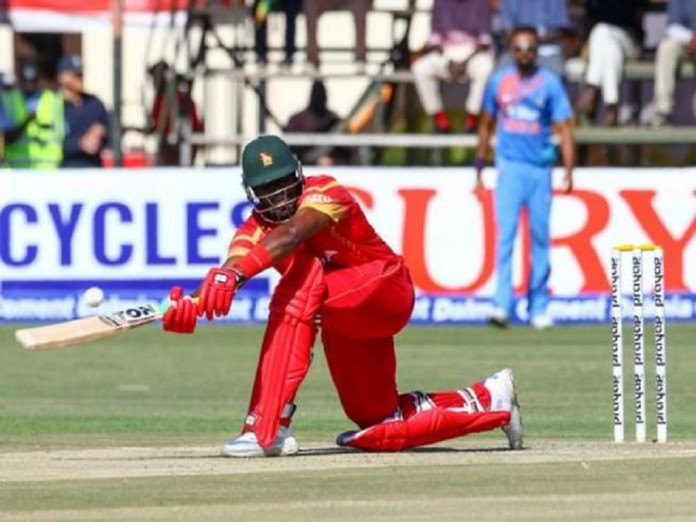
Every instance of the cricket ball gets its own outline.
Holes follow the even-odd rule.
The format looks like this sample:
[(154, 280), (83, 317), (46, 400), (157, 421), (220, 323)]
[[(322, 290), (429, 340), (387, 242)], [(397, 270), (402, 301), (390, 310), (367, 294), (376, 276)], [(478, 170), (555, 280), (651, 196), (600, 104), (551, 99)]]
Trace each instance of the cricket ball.
[(84, 294), (84, 299), (87, 305), (91, 307), (97, 307), (103, 302), (104, 298), (104, 293), (102, 289), (98, 287), (94, 286), (87, 289)]

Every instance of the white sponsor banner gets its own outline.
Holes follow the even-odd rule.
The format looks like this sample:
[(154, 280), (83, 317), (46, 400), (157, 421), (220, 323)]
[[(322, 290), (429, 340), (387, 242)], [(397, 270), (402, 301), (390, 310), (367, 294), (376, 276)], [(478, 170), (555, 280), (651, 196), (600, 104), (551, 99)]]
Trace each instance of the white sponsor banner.
[[(3, 3), (0, 13), (0, 21), (4, 18), (8, 19), (14, 31), (26, 32), (34, 31), (43, 32), (73, 32), (91, 29), (103, 30), (113, 24), (114, 9), (119, 4), (124, 25), (135, 25), (145, 27), (183, 25), (190, 2), (163, 0), (123, 0), (118, 4), (105, 0), (13, 0)], [(240, 2), (226, 2), (228, 7)]]
[[(16, 30), (24, 32), (69, 32), (95, 30), (103, 30), (110, 27), (113, 23), (113, 18), (110, 12), (97, 11), (90, 14), (81, 14), (51, 10), (13, 9), (9, 17), (12, 27)], [(147, 28), (152, 27), (183, 26), (186, 20), (186, 13), (182, 11), (176, 11), (173, 15), (169, 12), (155, 13), (138, 13), (126, 12), (123, 16), (123, 25), (132, 26)]]
[[(224, 258), (230, 237), (250, 210), (241, 187), (238, 168), (203, 169), (148, 169), (123, 171), (93, 170), (44, 173), (4, 171), (0, 176), (0, 280), (121, 279), (197, 278)], [(552, 213), (551, 290), (557, 297), (608, 292), (608, 261), (612, 245), (620, 243), (657, 243), (665, 248), (666, 289), (672, 292), (696, 293), (696, 169), (578, 169), (573, 194), (555, 194)], [(469, 168), (350, 168), (323, 169), (352, 189), (375, 228), (395, 250), (405, 255), (418, 290), (426, 294), (491, 296), (495, 278), (493, 203), (492, 191), (480, 195), (474, 194), (474, 171)], [(514, 276), (517, 287), (523, 288), (529, 242), (517, 240)], [(495, 169), (486, 171), (487, 188), (495, 187)], [(320, 171), (306, 168), (309, 175)]]

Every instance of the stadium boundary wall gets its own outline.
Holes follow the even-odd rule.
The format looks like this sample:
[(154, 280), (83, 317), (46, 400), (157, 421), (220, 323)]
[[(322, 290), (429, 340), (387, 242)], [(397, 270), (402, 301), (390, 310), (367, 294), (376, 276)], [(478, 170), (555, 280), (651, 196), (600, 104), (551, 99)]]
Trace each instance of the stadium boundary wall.
[[(50, 173), (1, 171), (0, 216), (0, 322), (57, 321), (95, 313), (82, 301), (81, 294), (88, 286), (100, 285), (108, 295), (103, 311), (136, 301), (158, 302), (175, 282), (191, 291), (209, 267), (222, 261), (230, 236), (251, 210), (239, 182), (238, 168), (65, 171)], [(666, 312), (668, 321), (696, 319), (696, 168), (673, 169), (578, 169), (573, 194), (555, 193), (551, 221), (552, 237), (551, 314), (558, 323), (595, 323), (609, 320), (609, 262), (612, 246), (619, 243), (651, 243), (663, 246), (665, 259)], [(491, 310), (491, 297), (495, 282), (493, 192), (474, 194), (474, 171), (469, 168), (380, 168), (343, 167), (324, 170), (349, 186), (375, 227), (395, 250), (405, 255), (419, 294), (411, 322), (418, 324), (483, 324)], [(278, 278), (270, 270), (254, 280), (241, 291), (227, 320), (238, 322), (260, 322), (266, 318), (269, 294)], [(522, 232), (517, 241), (514, 269), (517, 298), (514, 321), (527, 321), (525, 290), (529, 241)], [(485, 174), (486, 187), (494, 187), (496, 171), (491, 168)], [(313, 168), (306, 168), (307, 175), (320, 172)], [(624, 288), (625, 299), (630, 299), (630, 288)], [(560, 187), (560, 170), (553, 173)]]

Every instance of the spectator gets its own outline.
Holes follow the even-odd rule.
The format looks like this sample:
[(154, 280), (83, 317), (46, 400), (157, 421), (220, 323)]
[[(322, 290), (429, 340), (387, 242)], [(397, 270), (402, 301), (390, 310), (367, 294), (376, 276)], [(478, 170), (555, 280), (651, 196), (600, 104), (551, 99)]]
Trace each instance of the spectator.
[(202, 120), (198, 116), (195, 104), (191, 96), (191, 82), (184, 77), (173, 72), (165, 61), (159, 61), (149, 69), (155, 92), (153, 104), (150, 116), (150, 122), (147, 132), (157, 134), (159, 139), (158, 146), (158, 165), (180, 165), (180, 145), (181, 141), (180, 126), (187, 119), (193, 132), (202, 132), (204, 128)]
[(656, 126), (663, 126), (669, 122), (674, 104), (674, 97), (677, 69), (681, 60), (687, 58), (693, 61), (696, 60), (696, 2), (692, 0), (668, 0), (668, 17), (667, 38), (661, 41), (657, 49), (654, 98), (655, 110), (652, 123)]
[(3, 115), (2, 119), (3, 147), (2, 166), (12, 168), (27, 168), (29, 164), (29, 140), (25, 130), (31, 120), (31, 116), (27, 109), (23, 92), (17, 84), (16, 78), (12, 78), (11, 73), (4, 73), (2, 84), (0, 88), (0, 98)]
[[(320, 133), (329, 132), (340, 120), (336, 113), (328, 109), (326, 89), (322, 81), (316, 80), (312, 85), (309, 103), (307, 108), (291, 116), (285, 128), (285, 132), (312, 133)], [(315, 162), (320, 165), (332, 165), (338, 163), (348, 163), (350, 159), (350, 152), (342, 148), (330, 149), (315, 159), (313, 155), (314, 147), (296, 147), (294, 149), (302, 163), (307, 164)]]
[(265, 65), (267, 62), (267, 52), (268, 48), (267, 39), (267, 29), (268, 15), (271, 11), (282, 10), (285, 16), (286, 23), (285, 32), (285, 55), (283, 64), (287, 66), (291, 65), (293, 61), (293, 57), (296, 49), (295, 42), (296, 19), (301, 7), (302, 0), (254, 0), (253, 8), (253, 14), (255, 33), (255, 51), (259, 62)]
[[(504, 48), (508, 49), (512, 30), (519, 26), (530, 26), (535, 28), (539, 35), (539, 47), (537, 53), (539, 65), (554, 72), (560, 76), (564, 75), (564, 56), (563, 41), (565, 32), (571, 27), (567, 9), (566, 0), (500, 0), (500, 28), (502, 32), (502, 40)], [(514, 63), (514, 59), (510, 52), (504, 51), (500, 59), (500, 67), (506, 67)]]
[(307, 60), (314, 68), (318, 69), (320, 64), (317, 34), (319, 16), (328, 10), (349, 9), (353, 14), (355, 26), (355, 60), (359, 70), (364, 70), (367, 60), (366, 31), (367, 13), (372, 7), (373, 0), (308, 0), (304, 5), (307, 27)]
[(548, 300), (549, 257), (550, 237), (549, 222), (552, 194), (552, 182), (551, 175), (556, 153), (552, 138), (551, 126), (557, 126), (560, 133), (562, 158), (565, 169), (564, 186), (566, 191), (571, 191), (574, 162), (574, 145), (570, 120), (572, 112), (561, 78), (550, 70), (537, 66), (536, 57), (539, 40), (533, 27), (520, 27), (513, 31), (511, 41), (516, 64), (495, 72), (486, 88), (476, 159), (477, 191), (483, 188), (481, 174), (486, 162), (491, 129), (495, 121), (497, 127), (495, 161), (499, 173), (495, 194), (497, 284), (494, 298), (495, 310), (490, 319), (490, 325), (505, 327), (513, 307), (512, 268), (512, 252), (522, 206), (528, 209), (532, 243), (532, 259), (529, 286), (529, 310), (532, 326), (540, 330), (551, 326), (552, 322), (547, 312)]
[(627, 59), (634, 59), (638, 57), (642, 40), (642, 17), (646, 4), (646, 0), (587, 0), (587, 18), (591, 29), (588, 41), (588, 63), (586, 75), (586, 86), (577, 109), (582, 121), (594, 122), (596, 114), (600, 89), (605, 106), (604, 124), (614, 126), (618, 124), (618, 113), (619, 91), (622, 79), (624, 64)]
[(4, 150), (5, 134), (11, 130), (14, 126), (11, 112), (13, 104), (12, 98), (12, 94), (14, 87), (14, 80), (8, 72), (0, 72), (0, 168), (3, 164), (4, 156)]
[(426, 114), (431, 117), (438, 132), (447, 133), (452, 131), (451, 123), (444, 109), (438, 80), (463, 82), (469, 80), (469, 90), (466, 102), (467, 115), (464, 126), (464, 132), (473, 131), (476, 127), (486, 82), (494, 67), (494, 53), (492, 47), (491, 7), (488, 0), (434, 0), (431, 21), (431, 34), (426, 42), (423, 55), (413, 63), (412, 68), (416, 89)]
[(77, 55), (66, 55), (59, 60), (58, 67), (58, 83), (61, 89), (65, 105), (65, 122), (66, 132), (63, 144), (63, 157), (62, 166), (68, 168), (101, 167), (101, 155), (107, 143), (107, 135), (109, 124), (107, 112), (102, 102), (96, 96), (84, 92), (81, 57)]
[(28, 57), (20, 60), (18, 88), (11, 88), (3, 98), (8, 101), (5, 105), (5, 111), (11, 115), (12, 127), (5, 135), (4, 166), (15, 168), (48, 169), (59, 168), (62, 158), (62, 144), (64, 136), (64, 110), (62, 96), (50, 89), (36, 62)]

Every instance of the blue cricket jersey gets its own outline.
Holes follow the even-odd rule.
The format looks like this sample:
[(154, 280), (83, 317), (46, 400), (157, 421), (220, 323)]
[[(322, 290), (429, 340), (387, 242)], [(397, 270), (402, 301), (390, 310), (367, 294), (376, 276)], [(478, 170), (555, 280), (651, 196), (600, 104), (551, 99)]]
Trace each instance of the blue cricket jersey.
[(483, 110), (497, 118), (496, 145), (496, 157), (504, 160), (542, 166), (552, 165), (556, 159), (555, 147), (552, 142), (551, 128), (553, 124), (567, 120), (572, 116), (572, 110), (563, 84), (559, 76), (540, 66), (533, 75), (526, 77), (520, 76), (515, 65), (501, 69), (492, 75), (487, 84), (483, 104)]

